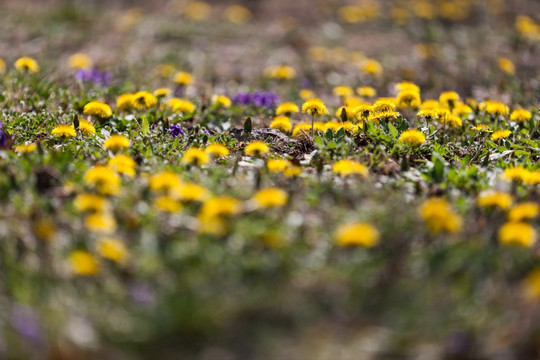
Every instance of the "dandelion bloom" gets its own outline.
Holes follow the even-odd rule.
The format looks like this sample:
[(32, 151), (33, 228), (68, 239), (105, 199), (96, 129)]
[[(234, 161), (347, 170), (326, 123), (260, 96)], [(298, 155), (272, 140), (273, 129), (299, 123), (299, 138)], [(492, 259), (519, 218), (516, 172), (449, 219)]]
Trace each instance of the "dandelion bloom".
[(530, 171), (522, 167), (512, 167), (505, 169), (503, 173), (501, 174), (501, 178), (511, 181), (521, 181), (526, 182), (527, 179), (530, 175)]
[(223, 157), (228, 155), (229, 151), (226, 146), (223, 145), (218, 143), (213, 143), (208, 146), (205, 150), (208, 154), (217, 158)]
[(98, 240), (97, 252), (103, 257), (113, 261), (120, 264), (124, 263), (128, 257), (128, 251), (124, 243), (120, 240), (116, 238), (109, 237), (105, 237)]
[(307, 123), (300, 123), (296, 125), (293, 130), (292, 136), (295, 137), (299, 136), (302, 132), (306, 133), (311, 130), (311, 125)]
[(472, 127), (472, 130), (479, 132), (491, 133), (493, 132), (488, 125), (484, 124), (479, 124), (476, 126)]
[(290, 178), (292, 177), (293, 178), (299, 177), (302, 173), (302, 167), (290, 164), (289, 164), (282, 172), (285, 177)]
[(239, 201), (231, 197), (224, 196), (222, 197), (215, 197), (208, 200), (201, 207), (199, 215), (206, 218), (211, 217), (211, 218), (215, 217), (228, 216), (233, 215), (239, 213), (241, 209)]
[(412, 89), (407, 89), (400, 91), (396, 98), (397, 106), (401, 108), (406, 108), (417, 109), (420, 107), (421, 103), (420, 93), (416, 90)]
[(299, 109), (297, 105), (291, 102), (287, 102), (280, 104), (276, 110), (276, 115), (283, 115), (281, 114), (289, 115), (291, 114), (299, 111)]
[(377, 76), (382, 74), (383, 70), (383, 68), (381, 64), (376, 60), (372, 59), (367, 59), (361, 63), (360, 66), (361, 69), (364, 73)]
[(354, 175), (359, 175), (363, 177), (368, 176), (368, 170), (366, 166), (356, 161), (344, 159), (345, 160), (340, 160), (333, 164), (332, 170), (333, 172), (343, 176)]
[(362, 86), (364, 87), (360, 87), (356, 88), (356, 92), (359, 96), (364, 97), (372, 97), (376, 96), (376, 91), (374, 88), (367, 86)]
[(71, 253), (69, 257), (69, 262), (72, 270), (76, 275), (91, 276), (97, 274), (99, 270), (99, 267), (93, 255), (87, 251), (81, 250), (76, 250)]
[(172, 197), (167, 195), (163, 195), (165, 196), (160, 196), (155, 199), (153, 203), (156, 208), (160, 210), (168, 212), (173, 213), (180, 211), (182, 209), (182, 205), (179, 201)]
[(371, 114), (373, 111), (373, 107), (371, 104), (367, 103), (362, 103), (355, 107), (353, 110), (354, 117), (358, 120), (363, 120), (368, 119)]
[(179, 199), (183, 201), (195, 201), (199, 202), (203, 201), (209, 197), (210, 193), (204, 186), (194, 183), (183, 183), (176, 187), (173, 192), (175, 196)]
[(213, 104), (218, 107), (221, 107), (228, 108), (232, 105), (231, 99), (224, 95), (214, 95), (212, 98), (212, 104)]
[(438, 101), (433, 99), (429, 99), (422, 102), (420, 108), (422, 110), (432, 110), (439, 107), (440, 105)]
[(434, 234), (441, 233), (454, 233), (459, 231), (462, 226), (462, 218), (454, 212), (448, 202), (443, 199), (437, 198), (430, 198), (422, 203), (418, 208), (418, 212), (423, 220), (425, 221), (429, 231)]
[(416, 129), (408, 129), (401, 134), (399, 138), (399, 141), (403, 142), (408, 145), (413, 147), (421, 145), (425, 142), (426, 138), (424, 134), (420, 131)]
[(284, 116), (278, 116), (276, 117), (275, 117), (270, 125), (270, 128), (279, 130), (283, 132), (290, 132), (292, 129), (292, 125), (288, 117)]
[(462, 119), (458, 116), (454, 114), (448, 114), (448, 115), (441, 119), (443, 123), (450, 127), (451, 128), (457, 128), (462, 127)]
[(524, 282), (524, 294), (527, 299), (534, 300), (538, 300), (540, 297), (540, 268), (537, 268), (531, 271), (527, 276)]
[(92, 67), (93, 63), (90, 57), (87, 55), (83, 53), (76, 53), (72, 55), (71, 55), (68, 60), (69, 67), (73, 69), (89, 69)]
[(267, 162), (267, 167), (270, 172), (280, 172), (284, 170), (291, 163), (287, 160), (281, 159), (269, 159)]
[(311, 98), (313, 99), (309, 99), (303, 104), (302, 109), (302, 113), (307, 113), (313, 116), (319, 115), (323, 115), (328, 113), (327, 109), (325, 105), (322, 100), (315, 98)]
[(451, 108), (460, 101), (460, 95), (453, 91), (447, 91), (442, 93), (441, 93), (439, 97), (439, 101), (440, 105), (447, 108)]
[(509, 59), (504, 57), (499, 57), (497, 61), (499, 69), (511, 75), (515, 75), (515, 66), (513, 62)]
[(265, 69), (265, 75), (268, 77), (276, 79), (292, 79), (296, 77), (296, 71), (291, 67), (286, 65), (282, 65), (280, 66), (271, 66)]
[(180, 178), (179, 178), (178, 174), (168, 171), (164, 171), (155, 174), (150, 177), (149, 188), (154, 191), (169, 191), (177, 187), (181, 184)]
[(312, 90), (308, 89), (301, 89), (299, 93), (299, 97), (304, 100), (306, 100), (310, 98), (314, 98), (315, 97), (315, 93)]
[(507, 115), (509, 112), (509, 108), (505, 104), (498, 102), (490, 101), (486, 101), (485, 110), (485, 112), (491, 115), (497, 116), (502, 115)]
[(190, 73), (186, 72), (177, 72), (174, 76), (174, 82), (178, 84), (186, 86), (192, 84), (194, 80), (193, 76)]
[(83, 113), (86, 115), (95, 116), (99, 118), (106, 119), (111, 117), (112, 115), (112, 111), (110, 107), (106, 103), (99, 101), (92, 101), (90, 102), (84, 106)]
[(131, 93), (126, 93), (121, 95), (117, 98), (116, 105), (117, 109), (123, 111), (129, 110), (133, 108), (134, 106), (134, 95)]
[(527, 121), (529, 121), (532, 117), (532, 113), (524, 109), (517, 109), (512, 112), (510, 116), (510, 120), (520, 123)]
[(337, 86), (333, 88), (333, 94), (337, 96), (344, 97), (348, 97), (353, 95), (354, 93), (353, 89), (351, 87), (347, 86)]
[(119, 176), (111, 169), (104, 166), (97, 165), (87, 170), (84, 176), (84, 181), (86, 185), (96, 188), (101, 194), (112, 195), (116, 194), (119, 190), (121, 181)]
[(110, 205), (107, 199), (101, 195), (89, 193), (84, 193), (77, 195), (74, 201), (74, 205), (75, 209), (81, 212), (87, 211), (96, 212), (105, 212), (110, 206)]
[(130, 142), (128, 138), (122, 135), (116, 135), (113, 135), (104, 142), (104, 147), (109, 150), (113, 151), (118, 151), (122, 149), (126, 148), (130, 146)]
[(93, 213), (87, 216), (85, 220), (85, 226), (87, 230), (91, 232), (100, 234), (109, 235), (115, 232), (117, 227), (116, 222), (114, 218), (110, 213), (104, 212), (96, 212), (98, 213)]
[(193, 147), (188, 149), (187, 149), (182, 158), (183, 163), (197, 166), (201, 166), (207, 164), (209, 161), (209, 157), (208, 153), (203, 150)]
[(147, 109), (153, 107), (157, 104), (157, 99), (154, 95), (149, 92), (145, 91), (140, 91), (134, 94), (133, 93), (132, 103), (135, 108), (140, 109)]
[(193, 20), (199, 21), (207, 19), (210, 15), (212, 9), (210, 5), (204, 2), (200, 1), (193, 1), (188, 4), (184, 10), (184, 14), (189, 18)]
[(359, 246), (372, 247), (378, 244), (380, 235), (377, 229), (371, 225), (366, 223), (353, 223), (349, 224), (344, 224), (338, 227), (334, 234), (335, 239), (338, 245), (343, 246), (350, 246), (348, 245)]
[(288, 200), (288, 196), (287, 192), (282, 189), (274, 187), (270, 187), (263, 189), (259, 190), (254, 196), (253, 198), (257, 205), (262, 208), (274, 207), (278, 207), (282, 206), (286, 204)]
[(133, 178), (135, 175), (135, 169), (136, 165), (135, 161), (128, 156), (121, 154), (115, 156), (108, 161), (107, 166), (115, 171), (120, 174), (123, 174), (129, 177)]
[(491, 139), (494, 140), (504, 139), (509, 137), (512, 133), (512, 131), (508, 130), (498, 130), (492, 133), (494, 134), (491, 135)]
[(384, 98), (384, 97), (376, 100), (376, 101), (373, 105), (373, 111), (376, 113), (395, 112), (396, 110), (396, 106), (395, 99), (391, 98)]
[(246, 155), (251, 156), (259, 156), (268, 153), (270, 150), (268, 146), (265, 142), (259, 141), (255, 141), (250, 143), (245, 147), (244, 152)]
[(37, 61), (30, 57), (22, 57), (18, 59), (17, 59), (14, 65), (17, 70), (23, 72), (33, 73), (37, 73), (40, 69), (39, 65), (38, 65)]
[(459, 104), (456, 104), (452, 112), (454, 112), (452, 113), (459, 116), (463, 116), (469, 114), (470, 114), (473, 112), (472, 108), (467, 105), (462, 103), (457, 103)]
[(20, 154), (26, 154), (34, 152), (36, 149), (37, 151), (37, 144), (35, 143), (32, 143), (28, 144), (23, 144), (15, 146), (14, 151)]
[(155, 90), (154, 89), (153, 95), (158, 98), (161, 98), (167, 96), (171, 93), (171, 90), (167, 88), (159, 88)]
[(534, 228), (530, 224), (523, 222), (508, 222), (503, 225), (500, 229), (498, 233), (499, 243), (507, 245), (517, 245), (527, 247), (531, 247), (535, 243), (536, 239), (536, 232)]
[(1, 57), (0, 60), (0, 74), (4, 74), (6, 71), (6, 66), (5, 62)]
[(90, 136), (94, 134), (95, 134), (96, 130), (94, 126), (90, 121), (83, 119), (82, 118), (79, 122), (79, 129), (84, 136)]
[(75, 129), (73, 125), (57, 125), (52, 131), (51, 135), (56, 135), (66, 137), (75, 137), (76, 133)]
[(225, 9), (224, 14), (224, 18), (231, 22), (235, 24), (242, 24), (248, 21), (251, 17), (251, 12), (246, 8), (242, 6), (238, 5), (230, 5)]
[(533, 202), (526, 202), (519, 204), (515, 205), (508, 213), (508, 220), (513, 222), (517, 222), (525, 220), (529, 220), (534, 218), (538, 216), (539, 212), (539, 207), (537, 203)]
[(511, 206), (513, 201), (511, 195), (507, 193), (489, 190), (490, 191), (485, 191), (478, 195), (477, 202), (478, 206), (483, 207), (496, 207), (500, 208), (504, 210), (508, 210)]
[(195, 106), (191, 101), (183, 99), (175, 98), (173, 98), (167, 101), (167, 103), (168, 107), (173, 111), (179, 113), (185, 113), (190, 114), (194, 112), (195, 110)]

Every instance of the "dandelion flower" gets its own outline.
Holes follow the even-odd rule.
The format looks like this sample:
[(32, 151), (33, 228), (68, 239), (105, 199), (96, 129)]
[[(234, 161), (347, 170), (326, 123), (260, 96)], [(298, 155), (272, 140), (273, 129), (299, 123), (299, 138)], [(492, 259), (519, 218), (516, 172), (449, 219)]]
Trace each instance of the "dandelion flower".
[(284, 79), (282, 80), (292, 79), (296, 77), (296, 71), (291, 67), (286, 65), (282, 65), (280, 66), (271, 66), (265, 69), (265, 75), (268, 77), (276, 79)]
[(539, 207), (537, 203), (533, 202), (526, 202), (519, 204), (515, 205), (508, 213), (508, 220), (512, 222), (519, 222), (525, 220), (529, 220), (534, 218), (538, 216), (539, 212)]
[(448, 114), (443, 118), (441, 120), (442, 122), (451, 128), (457, 128), (462, 127), (462, 121), (460, 117), (454, 114)]
[(175, 188), (173, 192), (176, 197), (182, 201), (195, 201), (200, 202), (206, 200), (210, 196), (210, 192), (203, 186), (195, 183), (183, 183)]
[(22, 57), (18, 59), (17, 59), (14, 65), (17, 70), (21, 72), (33, 73), (37, 73), (40, 69), (39, 65), (38, 65), (37, 61), (30, 57)]
[(530, 174), (529, 170), (526, 169), (522, 167), (512, 167), (505, 169), (505, 171), (501, 174), (501, 178), (511, 181), (526, 181)]
[(157, 98), (162, 98), (171, 94), (171, 90), (167, 88), (159, 88), (155, 90), (154, 89), (153, 95)]
[(513, 201), (511, 195), (507, 193), (503, 192), (493, 191), (485, 191), (478, 195), (477, 202), (478, 206), (483, 207), (497, 207), (504, 210), (508, 210), (511, 206)]
[(302, 107), (302, 111), (303, 113), (307, 113), (313, 116), (319, 115), (323, 115), (328, 113), (327, 109), (325, 105), (322, 100), (315, 98), (311, 99), (309, 99), (304, 103)]
[(432, 110), (438, 108), (440, 105), (438, 101), (433, 99), (429, 99), (422, 102), (420, 108), (422, 110)]
[(485, 111), (487, 113), (491, 115), (497, 116), (502, 115), (507, 115), (509, 112), (509, 107), (504, 104), (499, 102), (489, 101), (490, 102), (486, 102)]
[(516, 70), (515, 67), (514, 63), (509, 59), (504, 57), (499, 57), (497, 61), (499, 69), (500, 69), (508, 74), (513, 75), (514, 75)]
[(527, 247), (531, 247), (535, 243), (536, 239), (536, 231), (530, 224), (522, 222), (508, 222), (501, 227), (498, 233), (499, 242), (504, 245), (517, 245)]
[(121, 111), (126, 111), (132, 109), (134, 106), (134, 95), (131, 93), (126, 93), (121, 95), (117, 98), (116, 105), (117, 109)]
[(104, 143), (104, 147), (108, 150), (115, 152), (128, 147), (130, 146), (130, 143), (128, 138), (122, 135), (112, 135), (111, 137), (107, 139)]
[(281, 172), (291, 163), (287, 160), (281, 159), (269, 159), (267, 162), (267, 167), (270, 172)]
[(396, 99), (397, 106), (401, 108), (405, 108), (418, 109), (421, 104), (420, 94), (417, 90), (411, 89), (405, 89), (400, 91)]
[(6, 71), (6, 66), (5, 62), (1, 57), (0, 60), (0, 74), (4, 74)]
[(307, 123), (299, 123), (294, 127), (292, 135), (294, 137), (296, 137), (303, 133), (307, 133), (307, 131), (310, 131), (311, 127), (311, 125)]
[(52, 131), (51, 135), (56, 135), (64, 137), (75, 137), (76, 133), (75, 129), (73, 125), (57, 125)]
[(510, 130), (498, 130), (492, 133), (494, 134), (491, 135), (491, 139), (494, 140), (504, 139), (509, 137), (512, 133)]
[(382, 66), (377, 60), (371, 59), (366, 59), (360, 64), (360, 68), (363, 72), (367, 74), (376, 76), (381, 75), (383, 71), (383, 67)]
[(110, 107), (106, 104), (104, 102), (98, 101), (92, 101), (90, 102), (84, 106), (83, 113), (86, 115), (95, 116), (99, 118), (106, 119), (111, 117), (112, 115), (112, 111)]
[(270, 125), (270, 128), (279, 130), (283, 132), (290, 132), (292, 129), (292, 125), (288, 117), (284, 116), (276, 116)]
[(109, 235), (115, 232), (117, 227), (116, 221), (112, 215), (108, 213), (104, 212), (99, 212), (97, 213), (93, 213), (87, 216), (85, 220), (85, 226), (87, 230), (91, 232), (105, 235)]
[(235, 24), (242, 24), (248, 21), (251, 17), (251, 12), (246, 8), (242, 6), (238, 5), (231, 5), (226, 8), (224, 12), (224, 17), (229, 21)]
[(154, 191), (170, 191), (178, 187), (181, 183), (178, 174), (168, 171), (164, 171), (155, 174), (150, 177), (149, 188)]
[(338, 245), (343, 246), (357, 246), (372, 247), (378, 244), (380, 235), (377, 229), (371, 225), (366, 223), (354, 223), (350, 224), (344, 224), (338, 227), (334, 234), (335, 239)]
[(189, 18), (193, 20), (199, 21), (207, 19), (210, 15), (211, 11), (211, 6), (205, 2), (199, 1), (193, 1), (188, 4), (184, 10), (184, 14)]
[(446, 91), (448, 92), (444, 92), (440, 95), (439, 100), (440, 105), (446, 108), (453, 108), (455, 104), (459, 102), (460, 98), (459, 94), (453, 91)]
[(175, 112), (180, 113), (192, 114), (195, 110), (195, 106), (191, 101), (183, 99), (175, 98), (171, 98), (173, 99), (168, 100), (167, 104), (171, 110)]
[(452, 112), (456, 115), (459, 116), (463, 116), (469, 114), (470, 114), (473, 112), (472, 108), (467, 105), (462, 103), (457, 103), (459, 104), (456, 104)]
[(394, 112), (396, 111), (396, 107), (395, 100), (391, 98), (379, 98), (373, 105), (373, 111), (376, 113)]
[(276, 115), (283, 115), (290, 116), (290, 114), (300, 111), (297, 105), (291, 102), (286, 102), (281, 104), (280, 104), (276, 110)]
[(186, 72), (177, 72), (174, 76), (174, 82), (181, 85), (186, 86), (191, 84), (194, 82), (194, 78), (193, 77), (190, 73)]
[(434, 234), (441, 233), (456, 233), (462, 228), (462, 218), (454, 212), (448, 202), (443, 199), (437, 198), (430, 198), (422, 203), (418, 209), (418, 211), (421, 217), (426, 223), (429, 232)]
[(205, 149), (206, 153), (214, 157), (218, 158), (226, 156), (230, 153), (226, 146), (223, 145), (218, 143), (214, 143), (212, 144), (211, 144)]
[(373, 111), (373, 107), (371, 104), (367, 103), (362, 103), (355, 107), (353, 110), (354, 117), (358, 120), (363, 120), (368, 119), (371, 114)]
[(290, 164), (289, 164), (282, 172), (285, 177), (290, 178), (295, 178), (299, 177), (302, 173), (302, 167)]
[(110, 205), (106, 198), (102, 196), (97, 194), (87, 193), (83, 193), (78, 195), (77, 195), (74, 201), (74, 205), (75, 209), (81, 212), (89, 211), (94, 212), (104, 212), (108, 209)]
[(157, 209), (168, 212), (173, 213), (180, 211), (182, 207), (182, 204), (178, 201), (172, 197), (167, 195), (163, 195), (165, 196), (160, 196), (154, 200), (154, 205)]
[(116, 194), (120, 188), (121, 181), (119, 176), (111, 169), (104, 166), (97, 165), (87, 170), (84, 176), (84, 181), (86, 185), (96, 188), (101, 194), (112, 195)]
[(97, 252), (103, 257), (113, 261), (117, 263), (122, 264), (127, 260), (128, 256), (128, 251), (124, 243), (120, 240), (116, 238), (109, 237), (105, 237), (98, 240)]
[(36, 149), (37, 151), (37, 144), (35, 143), (32, 143), (28, 144), (23, 144), (15, 146), (14, 151), (20, 154), (28, 154), (34, 152)]
[(224, 95), (214, 95), (212, 98), (212, 104), (213, 104), (218, 107), (221, 107), (228, 108), (232, 105), (231, 99)]
[(209, 161), (209, 157), (208, 153), (203, 150), (193, 147), (188, 149), (187, 149), (182, 158), (182, 162), (186, 164), (194, 165), (195, 166), (199, 166), (206, 165)]
[(372, 97), (376, 96), (376, 91), (374, 88), (367, 86), (362, 86), (364, 87), (360, 87), (356, 88), (356, 92), (359, 96), (364, 97)]
[(410, 129), (405, 131), (400, 135), (399, 140), (400, 141), (412, 147), (415, 147), (421, 145), (425, 142), (426, 138), (424, 134), (420, 131), (416, 129)]
[(83, 53), (76, 53), (72, 55), (71, 55), (68, 60), (69, 67), (73, 69), (89, 69), (92, 67), (93, 63), (90, 57), (87, 55)]
[(99, 272), (99, 267), (97, 262), (92, 254), (86, 251), (82, 250), (77, 250), (70, 253), (69, 261), (71, 268), (74, 273), (78, 275), (89, 276), (95, 275)]
[(129, 177), (133, 178), (135, 175), (135, 169), (136, 165), (135, 161), (128, 156), (121, 154), (115, 156), (109, 160), (107, 166), (115, 171), (120, 174), (123, 174)]
[(308, 89), (301, 89), (299, 93), (299, 97), (304, 100), (305, 100), (316, 97), (315, 96), (315, 94), (312, 90)]
[(253, 156), (255, 157), (263, 155), (269, 152), (270, 150), (267, 144), (261, 141), (254, 141), (247, 145), (244, 150), (244, 153), (249, 156)]
[(199, 216), (209, 218), (228, 216), (233, 215), (239, 213), (241, 209), (239, 201), (231, 197), (224, 196), (222, 197), (215, 197), (208, 200), (202, 205)]
[(253, 198), (257, 205), (262, 208), (277, 207), (282, 206), (286, 204), (288, 200), (288, 196), (287, 192), (282, 189), (274, 187), (268, 187), (270, 188), (261, 189), (255, 194)]
[(157, 99), (154, 95), (149, 92), (145, 91), (140, 91), (134, 94), (133, 93), (132, 103), (135, 108), (140, 109), (147, 109), (153, 107), (157, 104)]
[(94, 134), (95, 134), (96, 130), (94, 126), (90, 121), (83, 119), (82, 118), (79, 122), (79, 129), (84, 136), (90, 136)]
[(337, 86), (333, 88), (333, 93), (335, 96), (344, 97), (348, 97), (353, 95), (354, 93), (353, 89), (351, 87), (347, 86)]
[(524, 282), (524, 294), (527, 299), (534, 300), (538, 300), (540, 297), (540, 268), (536, 268), (528, 274)]
[(357, 175), (364, 177), (368, 177), (368, 170), (366, 166), (356, 161), (344, 159), (345, 160), (340, 160), (333, 164), (332, 171), (342, 176)]
[(476, 126), (472, 127), (472, 130), (480, 132), (491, 133), (493, 132), (488, 125), (484, 124), (479, 124)]
[(532, 113), (524, 109), (517, 109), (512, 112), (510, 116), (510, 120), (518, 123), (522, 123), (526, 121), (529, 121), (532, 117)]

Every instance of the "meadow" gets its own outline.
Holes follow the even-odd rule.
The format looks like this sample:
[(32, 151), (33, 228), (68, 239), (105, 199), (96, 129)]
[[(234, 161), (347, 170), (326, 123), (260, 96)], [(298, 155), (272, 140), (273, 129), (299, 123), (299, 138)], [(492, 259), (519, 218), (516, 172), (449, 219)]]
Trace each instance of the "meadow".
[(540, 355), (540, 249), (538, 242), (540, 187), (540, 2), (529, 0), (266, 1), (86, 1), (64, 0), (30, 1), (0, 1), (0, 357), (7, 359), (203, 359), (207, 360), (276, 359), (537, 359)]

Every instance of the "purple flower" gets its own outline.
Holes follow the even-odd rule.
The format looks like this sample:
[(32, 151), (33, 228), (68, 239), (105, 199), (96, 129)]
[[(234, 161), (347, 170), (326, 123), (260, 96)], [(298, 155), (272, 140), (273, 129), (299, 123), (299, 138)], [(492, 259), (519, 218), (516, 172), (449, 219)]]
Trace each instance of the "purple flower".
[(279, 102), (279, 97), (273, 92), (263, 92), (255, 91), (257, 92), (249, 93), (241, 92), (236, 94), (231, 100), (235, 103), (244, 105), (248, 105), (250, 104), (259, 107), (271, 107), (275, 105)]
[(112, 75), (107, 72), (101, 72), (95, 69), (86, 70), (81, 69), (76, 72), (75, 76), (77, 80), (84, 82), (91, 82), (99, 85), (104, 86), (108, 85), (112, 80)]
[(23, 336), (28, 339), (39, 343), (42, 339), (42, 333), (40, 324), (39, 319), (35, 313), (29, 308), (25, 306), (20, 305), (16, 305), (12, 308), (11, 317), (11, 323), (14, 329)]
[(179, 136), (184, 134), (184, 132), (181, 127), (180, 125), (171, 125), (169, 128), (169, 130), (171, 134), (171, 136), (175, 138)]
[(2, 132), (3, 125), (1, 121), (0, 124), (0, 147), (5, 147), (8, 138), (7, 134), (3, 131)]
[(137, 303), (143, 305), (151, 305), (155, 300), (155, 294), (153, 290), (149, 285), (142, 282), (138, 282), (131, 287), (130, 292), (131, 298)]

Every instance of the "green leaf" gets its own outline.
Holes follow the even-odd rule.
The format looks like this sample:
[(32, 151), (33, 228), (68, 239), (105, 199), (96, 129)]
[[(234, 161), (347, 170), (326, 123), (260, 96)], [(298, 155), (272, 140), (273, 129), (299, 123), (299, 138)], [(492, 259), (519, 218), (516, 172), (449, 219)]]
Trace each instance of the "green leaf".
[(141, 131), (143, 136), (146, 136), (148, 134), (149, 130), (149, 124), (146, 116), (144, 116), (142, 120)]
[(388, 127), (390, 135), (394, 138), (397, 138), (398, 136), (398, 132), (396, 128), (391, 124), (389, 122)]
[(443, 159), (442, 158), (438, 153), (434, 153), (432, 156), (433, 168), (431, 173), (433, 181), (436, 183), (440, 183), (443, 181), (444, 177), (445, 164)]

